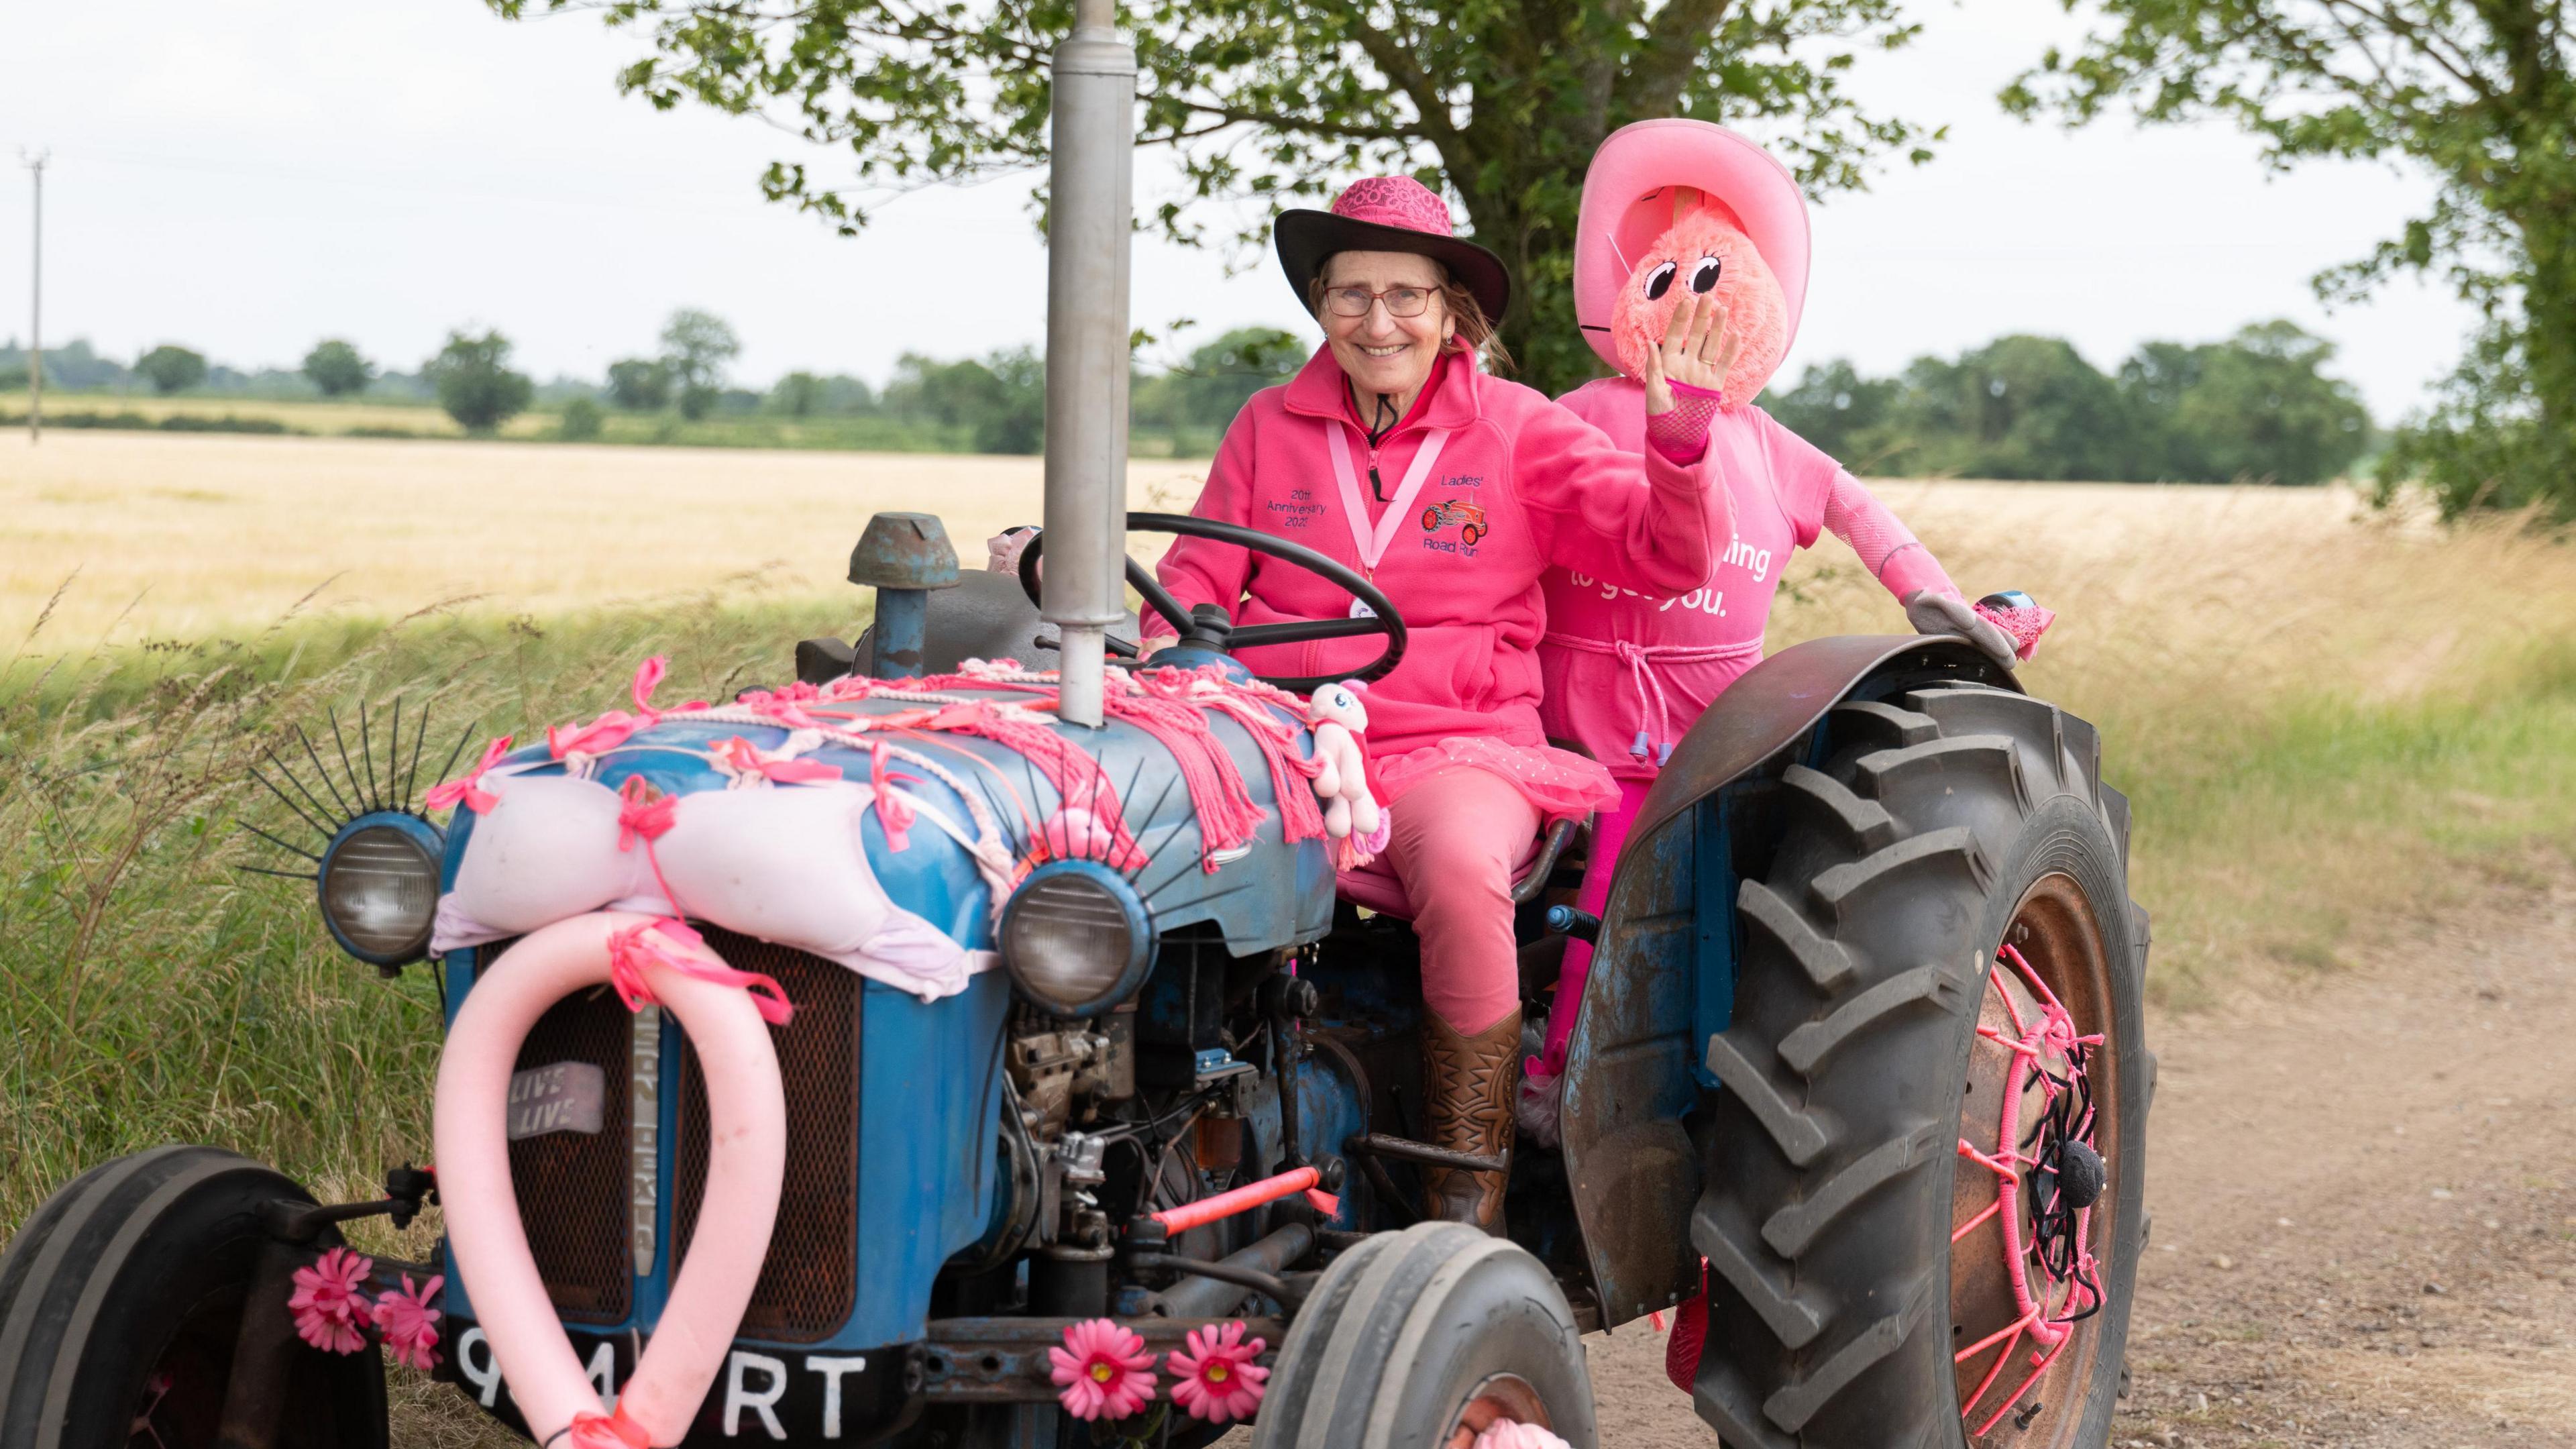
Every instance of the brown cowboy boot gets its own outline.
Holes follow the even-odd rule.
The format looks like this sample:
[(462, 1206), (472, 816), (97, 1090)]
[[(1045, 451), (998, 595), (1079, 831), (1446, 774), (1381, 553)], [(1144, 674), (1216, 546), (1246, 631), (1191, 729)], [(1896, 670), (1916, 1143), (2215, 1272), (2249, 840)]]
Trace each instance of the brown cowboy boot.
[[(1509, 1162), (1514, 1134), (1514, 1097), (1519, 1076), (1522, 1015), (1517, 1007), (1489, 1029), (1473, 1037), (1462, 1035), (1426, 1009), (1422, 1034), (1431, 1144), (1453, 1151)], [(1498, 1236), (1503, 1232), (1503, 1206), (1507, 1172), (1471, 1172), (1458, 1169), (1426, 1167), (1423, 1171), (1426, 1216), (1470, 1223)]]

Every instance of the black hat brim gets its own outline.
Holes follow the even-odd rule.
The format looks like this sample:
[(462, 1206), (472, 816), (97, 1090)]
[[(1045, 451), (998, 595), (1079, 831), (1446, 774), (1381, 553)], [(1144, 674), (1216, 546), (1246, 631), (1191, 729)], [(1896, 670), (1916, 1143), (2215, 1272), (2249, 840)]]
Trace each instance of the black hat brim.
[(1311, 312), (1310, 283), (1330, 256), (1341, 251), (1388, 251), (1422, 255), (1442, 263), (1450, 278), (1469, 289), (1490, 323), (1499, 326), (1507, 312), (1512, 290), (1507, 268), (1495, 253), (1472, 242), (1384, 224), (1361, 221), (1314, 209), (1291, 209), (1280, 214), (1274, 224), (1274, 243), (1279, 260), (1301, 307)]

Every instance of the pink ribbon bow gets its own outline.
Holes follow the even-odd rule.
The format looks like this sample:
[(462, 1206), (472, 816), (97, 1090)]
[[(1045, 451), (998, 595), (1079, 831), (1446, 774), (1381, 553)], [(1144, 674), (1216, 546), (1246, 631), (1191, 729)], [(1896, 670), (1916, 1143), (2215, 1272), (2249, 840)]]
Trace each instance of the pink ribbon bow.
[(439, 785), (430, 790), (425, 798), (426, 807), (432, 809), (451, 809), (460, 802), (476, 814), (487, 813), (499, 802), (496, 796), (480, 787), (480, 778), (498, 763), (512, 748), (512, 736), (502, 736), (489, 742), (480, 760), (465, 776)]
[(757, 776), (774, 784), (819, 783), (842, 779), (841, 768), (822, 761), (794, 758), (775, 758), (766, 756), (746, 738), (736, 736), (713, 746), (711, 752), (719, 769), (733, 776)]
[[(786, 1026), (794, 1011), (777, 980), (764, 974), (737, 971), (716, 960), (699, 932), (680, 920), (665, 919), (647, 922), (615, 933), (610, 937), (611, 985), (631, 1012), (658, 1003), (643, 972), (646, 965), (659, 964), (696, 979), (747, 990), (763, 1019), (773, 1025)], [(674, 952), (652, 939), (656, 934), (682, 949)]]

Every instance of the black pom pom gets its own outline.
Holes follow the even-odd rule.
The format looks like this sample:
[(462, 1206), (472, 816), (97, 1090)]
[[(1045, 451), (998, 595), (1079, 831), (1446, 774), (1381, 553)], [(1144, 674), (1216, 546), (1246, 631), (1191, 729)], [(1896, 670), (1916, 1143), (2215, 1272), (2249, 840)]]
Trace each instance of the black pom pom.
[(2078, 1210), (2089, 1207), (2099, 1198), (2105, 1187), (2107, 1174), (2103, 1160), (2096, 1150), (2081, 1141), (2067, 1141), (2061, 1146), (2058, 1167), (2058, 1184), (2065, 1207)]

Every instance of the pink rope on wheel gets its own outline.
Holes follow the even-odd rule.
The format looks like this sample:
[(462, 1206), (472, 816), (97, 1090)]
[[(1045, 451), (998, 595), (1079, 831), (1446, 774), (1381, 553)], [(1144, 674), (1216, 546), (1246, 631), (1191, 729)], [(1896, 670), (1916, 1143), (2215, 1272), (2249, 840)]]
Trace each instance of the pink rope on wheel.
[[(1995, 1147), (1990, 1153), (1961, 1137), (1957, 1154), (1997, 1176), (1997, 1201), (1952, 1233), (1954, 1244), (1990, 1218), (2000, 1222), (2006, 1268), (2018, 1314), (2016, 1321), (1953, 1355), (1962, 1365), (1998, 1345), (1995, 1361), (1963, 1406), (1962, 1419), (1974, 1418), (2026, 1336), (2035, 1345), (2028, 1374), (1972, 1432), (1987, 1435), (2034, 1386), (2072, 1339), (2074, 1324), (2103, 1307), (2099, 1264), (2088, 1248), (2091, 1207), (2068, 1208), (2062, 1183), (2052, 1180), (2050, 1201), (2038, 1204), (2033, 1220), (2020, 1213), (2024, 1171), (2041, 1167), (2051, 1128), (2056, 1128), (2055, 1145), (2080, 1144), (2090, 1150), (2096, 1122), (2086, 1060), (2104, 1037), (2079, 1033), (2071, 1015), (2017, 949), (2006, 943), (1987, 974), (2011, 1024), (2011, 1035), (1980, 1024), (1977, 1033), (2011, 1051)], [(2023, 1151), (2022, 1116), (2023, 1095), (2035, 1082), (2053, 1116), (2033, 1130), (2038, 1152)], [(2050, 1260), (2051, 1236), (2033, 1231), (2039, 1220), (2067, 1219), (2071, 1246), (2061, 1265)], [(2040, 1002), (2035, 1019), (2026, 1019), (2002, 970), (2008, 961)], [(2044, 1065), (2052, 1056), (2067, 1061), (2067, 1076), (2055, 1077)], [(2042, 1281), (2034, 1285), (2031, 1269), (2036, 1264)]]

